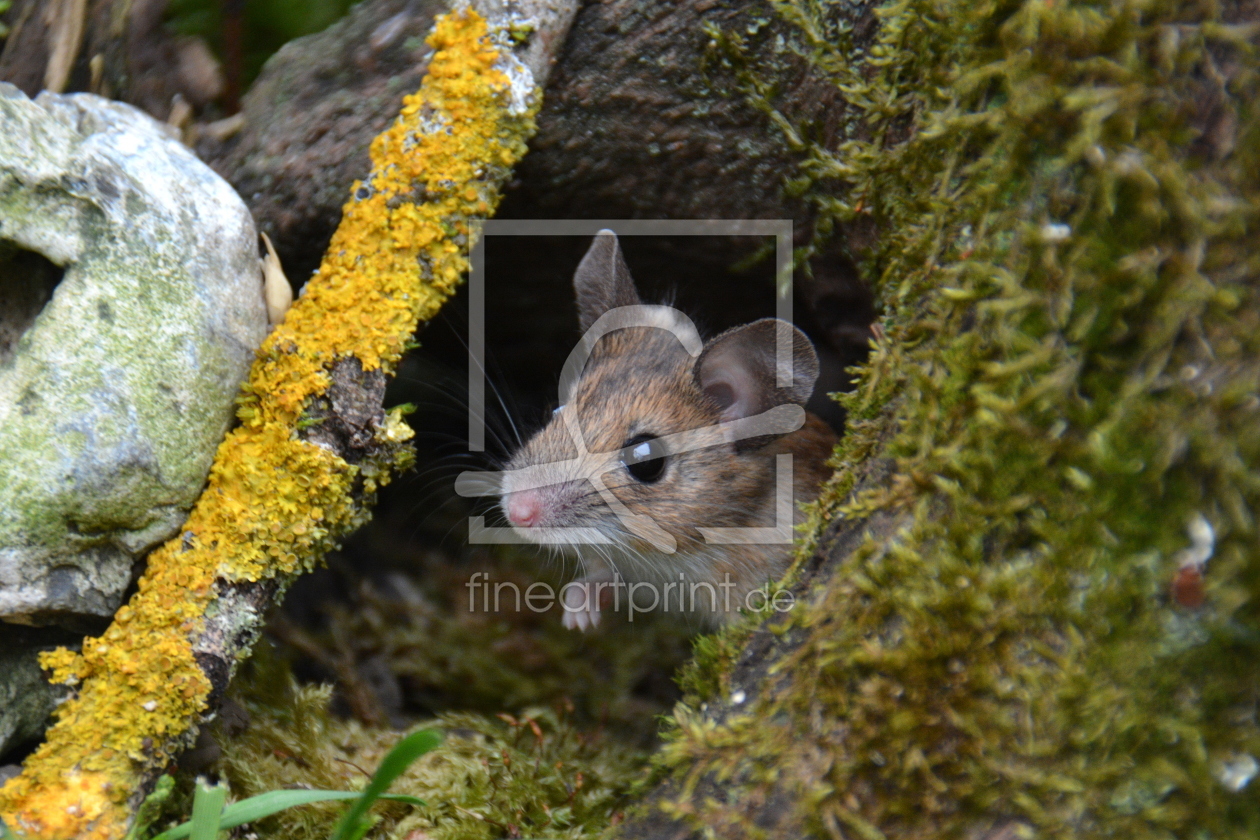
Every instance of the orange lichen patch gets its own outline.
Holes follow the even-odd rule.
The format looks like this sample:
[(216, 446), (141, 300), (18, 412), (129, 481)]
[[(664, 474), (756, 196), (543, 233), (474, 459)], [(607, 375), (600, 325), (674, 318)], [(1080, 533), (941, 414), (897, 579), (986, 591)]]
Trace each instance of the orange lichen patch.
[(101, 774), (75, 770), (69, 773), (55, 789), (49, 791), (42, 801), (42, 809), (38, 817), (40, 829), (44, 836), (65, 837), (92, 836), (80, 834), (86, 826), (90, 829), (101, 822), (109, 803), (103, 801), (98, 791), (109, 784), (108, 776)]
[(0, 789), (0, 809), (11, 827), (27, 837), (102, 840), (123, 836), (141, 781), (166, 764), (205, 705), (210, 684), (195, 661), (191, 641), (215, 602), (216, 582), (253, 581), (308, 569), (365, 515), (351, 496), (357, 481), (369, 493), (388, 480), (399, 450), (389, 448), (410, 435), (400, 418), (392, 414), (378, 437), (387, 457), (354, 465), (297, 436), (307, 406), (329, 386), (328, 369), (337, 359), (355, 355), (365, 369), (393, 368), (420, 320), (433, 316), (467, 269), (468, 219), (489, 214), (533, 127), (533, 112), (514, 113), (509, 104), (508, 77), (494, 66), (500, 59), (484, 20), (472, 10), (439, 17), (428, 42), (435, 50), (420, 92), (407, 98), (398, 121), (372, 143), (372, 175), (357, 185), (319, 271), (260, 350), (239, 405), (240, 426), (221, 444), (209, 480), (181, 534), (151, 555), (137, 593), (100, 638), (86, 638), (81, 655), (58, 649), (42, 659), (55, 680), (79, 688), (79, 694), (63, 704), (44, 744), (26, 762), (22, 774)]

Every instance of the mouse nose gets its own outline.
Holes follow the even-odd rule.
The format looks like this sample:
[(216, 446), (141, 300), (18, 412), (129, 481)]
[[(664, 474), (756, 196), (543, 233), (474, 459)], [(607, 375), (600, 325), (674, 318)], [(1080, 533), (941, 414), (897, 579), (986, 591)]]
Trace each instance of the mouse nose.
[(510, 493), (505, 500), (505, 507), (509, 521), (514, 525), (520, 527), (533, 527), (541, 517), (541, 501), (538, 493), (534, 488)]

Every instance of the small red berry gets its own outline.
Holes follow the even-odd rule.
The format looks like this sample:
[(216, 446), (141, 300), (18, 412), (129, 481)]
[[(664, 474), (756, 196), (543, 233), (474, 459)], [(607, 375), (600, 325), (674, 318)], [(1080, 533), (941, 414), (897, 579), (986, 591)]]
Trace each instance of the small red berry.
[(1186, 565), (1178, 569), (1174, 576), (1170, 587), (1171, 595), (1176, 602), (1183, 607), (1194, 609), (1201, 607), (1206, 599), (1206, 595), (1201, 568), (1196, 565)]

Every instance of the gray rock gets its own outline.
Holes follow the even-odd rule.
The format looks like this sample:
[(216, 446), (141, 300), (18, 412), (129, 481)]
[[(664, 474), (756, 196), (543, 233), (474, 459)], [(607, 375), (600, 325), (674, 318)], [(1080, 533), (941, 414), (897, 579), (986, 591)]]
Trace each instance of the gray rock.
[(36, 625), (87, 626), (113, 614), (132, 579), (136, 562), (147, 550), (176, 533), (204, 483), (217, 446), (231, 421), (234, 397), (266, 329), (255, 230), (248, 211), (232, 189), (152, 119), (129, 106), (88, 95), (43, 95), (32, 101), (12, 86), (0, 84), (0, 407), (0, 621)]
[[(0, 756), (4, 756), (11, 747), (33, 742), (42, 736), (48, 718), (54, 707), (70, 690), (62, 686), (50, 687), (44, 678), (37, 659), (39, 652), (53, 649), (59, 645), (73, 644), (81, 638), (70, 632), (54, 628), (36, 628), (8, 625), (0, 629), (0, 696)], [(0, 786), (4, 780), (4, 769), (0, 766)]]

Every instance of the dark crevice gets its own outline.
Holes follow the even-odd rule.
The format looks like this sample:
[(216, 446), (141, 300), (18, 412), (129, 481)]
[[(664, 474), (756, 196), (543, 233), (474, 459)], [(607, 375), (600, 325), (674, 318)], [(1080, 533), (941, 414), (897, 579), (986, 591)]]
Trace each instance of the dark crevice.
[(51, 299), (54, 291), (65, 271), (38, 253), (20, 248), (12, 242), (0, 239), (0, 368), (8, 365), (15, 354), (17, 346), (23, 335), (29, 330), (44, 307)]

